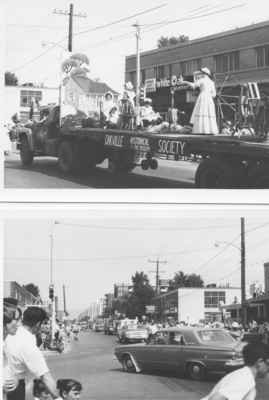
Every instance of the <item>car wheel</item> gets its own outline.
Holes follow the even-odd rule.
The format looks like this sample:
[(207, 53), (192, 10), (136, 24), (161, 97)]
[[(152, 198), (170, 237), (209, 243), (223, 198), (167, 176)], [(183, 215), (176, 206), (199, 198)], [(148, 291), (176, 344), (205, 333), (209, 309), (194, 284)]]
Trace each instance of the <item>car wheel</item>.
[(136, 370), (133, 362), (130, 356), (129, 355), (125, 355), (122, 362), (123, 370), (124, 372), (128, 372), (131, 373), (136, 372)]
[(198, 363), (189, 363), (187, 367), (187, 373), (190, 379), (200, 381), (205, 379), (206, 374), (206, 370), (204, 366)]

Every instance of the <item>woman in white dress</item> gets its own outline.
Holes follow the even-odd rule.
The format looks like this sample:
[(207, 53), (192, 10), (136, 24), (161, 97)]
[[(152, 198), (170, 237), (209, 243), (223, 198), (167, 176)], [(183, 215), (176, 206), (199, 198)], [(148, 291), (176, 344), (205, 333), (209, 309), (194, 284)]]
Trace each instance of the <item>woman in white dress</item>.
[(197, 99), (190, 121), (193, 126), (192, 132), (195, 134), (219, 134), (219, 130), (217, 125), (215, 105), (213, 100), (216, 96), (216, 90), (214, 82), (213, 82), (210, 70), (205, 67), (200, 70), (202, 74), (200, 78), (194, 83), (187, 81), (181, 81), (181, 83), (185, 84), (193, 89), (200, 88), (200, 93)]

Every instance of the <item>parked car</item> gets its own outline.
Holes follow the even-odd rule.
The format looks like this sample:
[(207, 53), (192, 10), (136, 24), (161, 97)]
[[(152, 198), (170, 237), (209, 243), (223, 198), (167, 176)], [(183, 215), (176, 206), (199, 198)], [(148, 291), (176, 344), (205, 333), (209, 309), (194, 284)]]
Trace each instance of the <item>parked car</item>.
[(111, 319), (105, 319), (104, 324), (104, 334), (107, 335), (113, 335), (115, 332), (115, 325), (113, 320)]
[(170, 370), (187, 374), (192, 380), (203, 380), (209, 372), (213, 372), (222, 374), (243, 366), (242, 349), (246, 343), (239, 342), (232, 338), (230, 334), (222, 329), (198, 328), (191, 328), (185, 327), (180, 328), (172, 327), (174, 328), (161, 329), (149, 339), (148, 343), (132, 345), (120, 345), (115, 348), (115, 354), (117, 358), (122, 365), (124, 371), (131, 372), (140, 372), (146, 370)]
[(102, 319), (97, 319), (95, 322), (94, 327), (94, 331), (96, 332), (100, 332), (104, 331), (104, 320)]
[(120, 343), (133, 343), (144, 342), (148, 339), (149, 335), (148, 329), (145, 327), (132, 324), (132, 325), (123, 326), (118, 332), (118, 338)]

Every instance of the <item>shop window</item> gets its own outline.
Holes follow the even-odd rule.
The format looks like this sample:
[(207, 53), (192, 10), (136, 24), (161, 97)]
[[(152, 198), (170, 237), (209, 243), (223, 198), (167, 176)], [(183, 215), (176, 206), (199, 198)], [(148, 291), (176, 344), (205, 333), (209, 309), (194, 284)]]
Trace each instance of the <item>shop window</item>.
[(157, 80), (165, 78), (165, 69), (164, 65), (159, 65), (161, 66), (158, 66), (154, 68), (154, 72), (156, 79), (159, 79)]
[(201, 59), (193, 59), (195, 60), (184, 61), (180, 63), (181, 74), (182, 73), (184, 75), (192, 75), (193, 73), (201, 68)]
[(205, 308), (217, 308), (221, 302), (225, 303), (225, 291), (205, 291), (204, 296), (204, 304)]
[(264, 46), (256, 48), (257, 66), (258, 67), (262, 67), (269, 66), (269, 46)]
[(40, 91), (25, 90), (21, 90), (20, 93), (20, 105), (23, 107), (29, 107), (31, 106), (32, 98), (33, 98), (39, 103), (42, 99), (42, 92)]
[(218, 55), (215, 58), (215, 69), (217, 73), (223, 73), (228, 72), (235, 71), (239, 70), (240, 65), (239, 60), (239, 52), (231, 52), (233, 53), (229, 53)]
[(136, 71), (133, 71), (129, 73), (131, 83), (132, 83), (135, 88), (136, 86)]

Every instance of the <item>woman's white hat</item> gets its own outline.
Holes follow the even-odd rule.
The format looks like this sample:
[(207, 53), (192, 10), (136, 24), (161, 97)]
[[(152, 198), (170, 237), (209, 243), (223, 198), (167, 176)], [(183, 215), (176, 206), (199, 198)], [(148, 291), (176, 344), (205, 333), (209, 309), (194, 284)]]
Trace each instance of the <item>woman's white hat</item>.
[(144, 103), (150, 103), (151, 104), (152, 103), (152, 99), (150, 98), (145, 98)]
[(204, 67), (199, 70), (210, 77), (212, 76), (211, 73), (211, 71), (206, 67)]

